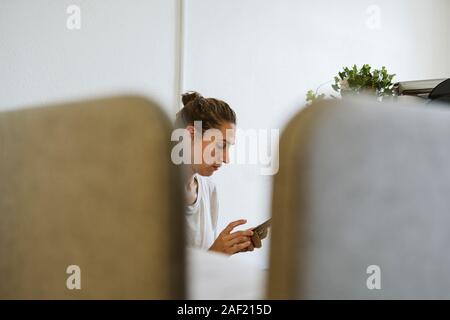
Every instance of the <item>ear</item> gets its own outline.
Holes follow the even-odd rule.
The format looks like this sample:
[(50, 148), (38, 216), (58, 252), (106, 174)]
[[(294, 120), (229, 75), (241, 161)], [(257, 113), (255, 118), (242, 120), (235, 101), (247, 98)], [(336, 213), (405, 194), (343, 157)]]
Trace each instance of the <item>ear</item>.
[(190, 125), (189, 124), (186, 128), (189, 132), (192, 140), (194, 140), (194, 136), (196, 132), (196, 130), (194, 126)]

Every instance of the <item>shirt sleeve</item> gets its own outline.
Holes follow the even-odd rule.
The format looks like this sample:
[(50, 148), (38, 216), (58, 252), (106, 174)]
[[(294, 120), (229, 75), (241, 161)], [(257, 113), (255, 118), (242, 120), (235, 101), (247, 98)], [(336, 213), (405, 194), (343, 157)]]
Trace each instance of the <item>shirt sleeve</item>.
[(217, 188), (215, 184), (211, 182), (211, 197), (210, 195), (211, 203), (211, 217), (212, 225), (214, 233), (214, 239), (216, 239), (218, 235), (217, 228), (218, 221), (219, 215), (219, 205)]

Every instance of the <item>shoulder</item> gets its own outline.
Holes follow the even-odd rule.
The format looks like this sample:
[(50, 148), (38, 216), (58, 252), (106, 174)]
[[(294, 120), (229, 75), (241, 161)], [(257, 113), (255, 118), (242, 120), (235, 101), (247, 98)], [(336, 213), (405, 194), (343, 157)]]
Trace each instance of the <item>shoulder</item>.
[(203, 191), (208, 193), (209, 194), (213, 194), (217, 193), (217, 189), (216, 185), (212, 179), (211, 178), (199, 175), (197, 175), (197, 178), (199, 182), (202, 187)]

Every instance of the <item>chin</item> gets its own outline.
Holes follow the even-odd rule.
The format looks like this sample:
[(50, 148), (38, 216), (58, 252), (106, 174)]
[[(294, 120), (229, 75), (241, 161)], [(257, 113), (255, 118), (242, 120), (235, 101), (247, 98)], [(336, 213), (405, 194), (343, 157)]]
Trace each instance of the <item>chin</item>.
[(212, 170), (207, 172), (203, 175), (206, 176), (212, 176), (214, 173), (214, 171)]
[(212, 176), (214, 173), (214, 169), (205, 169), (207, 170), (203, 170), (198, 173), (202, 176)]

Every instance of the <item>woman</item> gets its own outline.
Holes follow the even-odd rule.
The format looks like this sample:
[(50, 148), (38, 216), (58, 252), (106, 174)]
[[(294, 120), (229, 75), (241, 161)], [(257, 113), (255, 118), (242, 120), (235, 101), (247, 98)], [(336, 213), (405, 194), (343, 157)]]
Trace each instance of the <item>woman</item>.
[[(224, 230), (217, 235), (218, 209), (218, 201), (217, 190), (213, 182), (207, 178), (220, 168), (223, 163), (229, 163), (229, 146), (234, 143), (234, 136), (236, 124), (236, 114), (224, 101), (212, 98), (205, 98), (196, 92), (190, 92), (183, 95), (182, 99), (184, 107), (177, 113), (176, 127), (188, 130), (191, 141), (191, 161), (186, 165), (184, 186), (185, 191), (187, 236), (188, 245), (231, 255), (239, 252), (250, 251), (254, 249), (250, 238), (254, 233), (250, 230), (232, 232), (233, 229), (247, 222), (243, 219), (231, 222)], [(220, 134), (221, 139), (210, 139), (204, 138), (210, 130)], [(200, 161), (195, 161), (194, 156), (197, 149), (201, 151)], [(197, 125), (201, 123), (201, 128)]]

